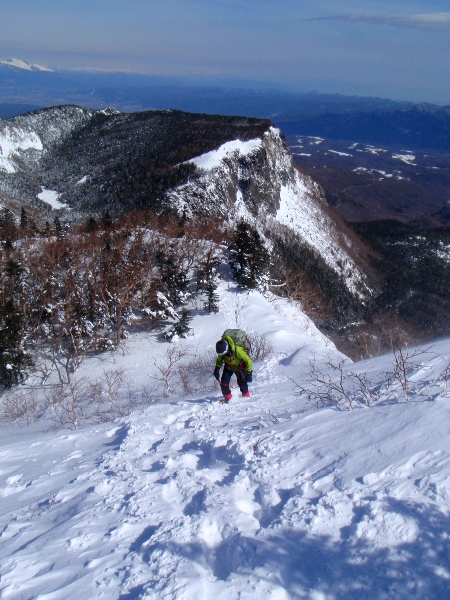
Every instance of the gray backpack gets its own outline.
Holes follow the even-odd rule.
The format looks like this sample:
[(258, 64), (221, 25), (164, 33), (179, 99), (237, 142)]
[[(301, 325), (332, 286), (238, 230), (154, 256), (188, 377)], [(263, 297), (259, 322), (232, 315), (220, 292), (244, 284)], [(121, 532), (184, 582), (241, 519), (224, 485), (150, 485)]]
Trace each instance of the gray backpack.
[(242, 330), (238, 329), (226, 329), (221, 337), (227, 336), (231, 338), (237, 346), (241, 346), (245, 351), (249, 356), (251, 352), (251, 344), (248, 338), (246, 333)]

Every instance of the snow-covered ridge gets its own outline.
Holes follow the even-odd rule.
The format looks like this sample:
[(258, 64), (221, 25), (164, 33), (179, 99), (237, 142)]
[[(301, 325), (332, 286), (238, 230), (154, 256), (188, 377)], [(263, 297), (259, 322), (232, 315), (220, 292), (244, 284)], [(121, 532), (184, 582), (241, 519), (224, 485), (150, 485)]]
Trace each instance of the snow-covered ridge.
[[(160, 200), (170, 209), (196, 217), (204, 216), (228, 220), (233, 223), (242, 218), (253, 224), (263, 233), (264, 227), (288, 227), (340, 277), (351, 292), (364, 298), (369, 288), (362, 270), (358, 252), (333, 218), (319, 186), (310, 178), (302, 174), (295, 168), (291, 152), (280, 131), (267, 123), (257, 132), (266, 131), (257, 138), (247, 134), (249, 139), (230, 139), (216, 148), (200, 156), (194, 156), (187, 161), (197, 168), (196, 174), (185, 183), (165, 193)], [(29, 193), (31, 203), (40, 189), (52, 190), (61, 196), (60, 202), (74, 208), (89, 209), (100, 198), (107, 206), (108, 196), (104, 191), (105, 186), (114, 195), (114, 181), (104, 179), (108, 161), (113, 157), (112, 165), (119, 170), (127, 171), (126, 154), (129, 144), (144, 145), (142, 130), (132, 128), (133, 120), (109, 108), (102, 111), (92, 111), (78, 106), (59, 106), (22, 115), (6, 121), (0, 121), (0, 192), (23, 203), (23, 195)], [(77, 140), (77, 133), (87, 131), (84, 144), (77, 145), (74, 154), (70, 154), (72, 140)], [(90, 151), (89, 140), (95, 140), (100, 154), (105, 149), (101, 159)], [(128, 140), (119, 129), (113, 128), (119, 121), (134, 137)], [(59, 155), (59, 146), (67, 141), (70, 152)], [(155, 135), (155, 144), (164, 144), (164, 139), (158, 140), (152, 129), (147, 128), (149, 136)], [(91, 175), (88, 186), (79, 184), (87, 174)], [(237, 135), (244, 130), (235, 129), (231, 135)], [(112, 134), (104, 138), (106, 129)], [(93, 119), (100, 114), (105, 116), (101, 119)], [(21, 178), (22, 173), (26, 175), (24, 184)]]
[(242, 218), (260, 227), (269, 223), (279, 223), (291, 229), (331, 267), (343, 280), (351, 292), (364, 298), (369, 290), (365, 275), (352, 258), (356, 250), (349, 239), (338, 227), (326, 210), (326, 203), (321, 189), (310, 177), (300, 174), (294, 166), (291, 154), (277, 128), (271, 127), (262, 138), (243, 142), (239, 140), (230, 141), (215, 150), (189, 160), (199, 168), (199, 176), (172, 191), (168, 196), (168, 203), (181, 213), (194, 214), (215, 214), (232, 221)]
[(50, 109), (37, 111), (15, 117), (9, 120), (0, 120), (0, 172), (13, 173), (25, 171), (40, 160), (43, 154), (66, 138), (76, 129), (89, 121), (95, 113), (89, 110), (73, 106), (63, 106)]
[(233, 140), (224, 144), (217, 149), (195, 158), (188, 162), (195, 164), (200, 169), (210, 170), (219, 167), (224, 159), (231, 156), (236, 153), (240, 156), (246, 156), (257, 150), (262, 146), (262, 139), (255, 139), (244, 142), (237, 140)]
[(321, 256), (330, 267), (342, 277), (350, 291), (363, 299), (368, 291), (365, 275), (357, 265), (349, 252), (353, 249), (352, 242), (336, 226), (334, 222), (324, 210), (311, 188), (310, 183), (307, 178), (303, 178), (299, 173), (295, 173), (295, 180), (280, 188), (280, 205), (275, 217), (278, 222), (292, 229), (312, 248)]
[(11, 67), (17, 68), (23, 70), (30, 71), (53, 72), (53, 70), (47, 67), (40, 65), (29, 63), (20, 59), (13, 58), (9, 59), (0, 59), (0, 65), (2, 64)]

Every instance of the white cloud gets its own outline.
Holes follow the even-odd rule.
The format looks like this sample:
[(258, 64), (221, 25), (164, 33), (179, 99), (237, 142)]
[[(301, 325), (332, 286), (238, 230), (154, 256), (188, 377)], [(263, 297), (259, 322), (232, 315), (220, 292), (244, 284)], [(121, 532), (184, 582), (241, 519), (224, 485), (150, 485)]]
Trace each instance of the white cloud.
[(395, 14), (391, 15), (383, 14), (360, 14), (336, 15), (328, 17), (324, 17), (310, 20), (326, 20), (347, 21), (364, 22), (381, 25), (392, 25), (402, 27), (417, 27), (450, 30), (450, 12), (441, 12), (437, 13), (404, 14), (404, 15)]

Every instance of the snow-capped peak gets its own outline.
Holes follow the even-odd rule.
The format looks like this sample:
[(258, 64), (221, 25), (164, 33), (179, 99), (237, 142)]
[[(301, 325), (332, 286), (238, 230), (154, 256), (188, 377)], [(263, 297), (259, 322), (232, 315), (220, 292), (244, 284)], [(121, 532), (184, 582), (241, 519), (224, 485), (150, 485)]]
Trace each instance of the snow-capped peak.
[(12, 58), (10, 59), (0, 59), (0, 64), (20, 69), (30, 71), (54, 72), (53, 70), (47, 67), (40, 65), (29, 63), (20, 59)]

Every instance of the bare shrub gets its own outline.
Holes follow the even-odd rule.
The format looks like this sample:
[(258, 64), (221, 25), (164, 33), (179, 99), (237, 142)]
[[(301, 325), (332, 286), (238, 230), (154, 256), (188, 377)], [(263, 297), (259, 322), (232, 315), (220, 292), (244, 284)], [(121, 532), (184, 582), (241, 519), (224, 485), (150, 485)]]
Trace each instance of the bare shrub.
[(258, 451), (260, 446), (264, 441), (268, 439), (268, 436), (267, 436), (263, 438), (259, 438), (253, 443), (252, 447), (255, 455)]
[(284, 275), (284, 285), (289, 302), (299, 302), (301, 306), (302, 311), (312, 319), (322, 319), (331, 314), (331, 308), (328, 301), (317, 285), (313, 284), (305, 271), (300, 271), (292, 269), (287, 269)]
[(121, 368), (105, 371), (101, 380), (94, 383), (90, 383), (93, 410), (92, 417), (95, 421), (104, 422), (129, 415), (133, 409), (137, 407), (140, 403), (140, 399), (139, 394), (134, 393), (130, 383), (125, 374), (125, 370)]
[(14, 423), (20, 426), (28, 426), (36, 423), (43, 410), (43, 405), (38, 396), (34, 390), (21, 391), (13, 391), (6, 394), (2, 397), (0, 407), (0, 414), (1, 418)]
[(90, 383), (90, 388), (92, 399), (93, 412), (92, 416), (96, 421), (105, 422), (118, 417), (128, 416), (129, 412), (123, 405), (125, 404), (118, 393), (124, 385), (125, 370), (118, 368), (104, 371), (101, 381)]
[(385, 347), (382, 335), (375, 326), (362, 323), (364, 324), (358, 324), (348, 329), (348, 335), (346, 340), (341, 345), (342, 351), (347, 355), (358, 360), (379, 355), (384, 347)]
[(146, 384), (141, 387), (138, 396), (140, 405), (145, 405), (156, 404), (159, 400), (159, 396), (153, 392), (152, 386)]
[(272, 354), (274, 349), (272, 344), (266, 334), (262, 334), (254, 331), (248, 333), (248, 338), (251, 344), (251, 353), (253, 361), (258, 361), (263, 360), (267, 358)]
[(344, 359), (338, 360), (331, 358), (324, 364), (325, 369), (319, 367), (314, 355), (309, 361), (309, 371), (306, 377), (306, 386), (302, 385), (292, 380), (296, 388), (296, 396), (305, 396), (311, 401), (315, 402), (315, 407), (328, 405), (332, 404), (341, 409), (343, 400), (352, 411), (355, 401), (362, 398), (368, 407), (371, 401), (371, 391), (370, 384), (366, 373), (361, 374), (346, 370), (345, 368), (348, 364), (348, 359)]
[(395, 344), (393, 348), (394, 358), (394, 368), (392, 372), (386, 373), (389, 386), (396, 382), (400, 384), (406, 402), (408, 402), (410, 393), (409, 377), (423, 367), (423, 358), (425, 355), (430, 353), (431, 346), (426, 348), (418, 347), (408, 351), (407, 349)]
[(173, 392), (173, 387), (177, 378), (179, 378), (180, 367), (183, 361), (185, 361), (192, 357), (189, 349), (185, 346), (173, 345), (171, 344), (162, 355), (158, 355), (153, 358), (153, 363), (158, 372), (158, 375), (150, 377), (158, 382), (162, 388), (162, 392), (165, 397), (169, 397)]
[(444, 383), (444, 392), (447, 392), (448, 388), (448, 384), (450, 375), (450, 363), (449, 363), (443, 372), (441, 376), (441, 378)]
[(180, 364), (178, 373), (183, 391), (187, 396), (202, 393), (206, 393), (214, 391), (217, 387), (217, 383), (213, 376), (213, 372), (217, 356), (212, 350), (209, 352), (200, 354), (200, 356), (197, 354), (185, 363)]
[(139, 389), (133, 387), (122, 367), (105, 371), (100, 379), (96, 381), (78, 378), (72, 378), (70, 382), (53, 386), (47, 389), (43, 395), (32, 389), (28, 390), (12, 391), (2, 396), (0, 403), (0, 418), (24, 426), (34, 424), (45, 413), (48, 420), (52, 423), (51, 429), (56, 430), (65, 428), (79, 429), (82, 424), (107, 422), (122, 417), (127, 416), (136, 408), (141, 405), (147, 405), (157, 403), (160, 397), (154, 393), (151, 386), (143, 386)]
[(105, 422), (129, 415), (145, 398), (147, 404), (149, 400), (149, 391), (142, 389), (140, 393), (135, 392), (125, 375), (125, 369), (119, 369), (104, 371), (101, 381), (92, 381), (73, 378), (69, 383), (51, 388), (45, 395), (45, 406), (53, 423), (53, 429), (58, 429), (66, 427), (78, 429), (83, 422)]
[(118, 395), (119, 389), (124, 385), (125, 377), (125, 370), (122, 368), (116, 368), (118, 369), (109, 370), (104, 372), (104, 379), (103, 384), (105, 391), (108, 396), (110, 403), (117, 404), (119, 400)]
[(56, 386), (47, 391), (45, 395), (45, 405), (49, 412), (49, 416), (53, 422), (53, 429), (58, 429), (66, 427), (78, 429), (82, 421), (86, 421), (92, 417), (92, 388), (90, 383), (79, 379), (73, 379), (70, 383), (64, 385)]

